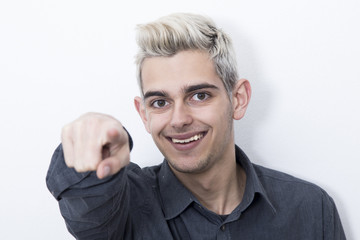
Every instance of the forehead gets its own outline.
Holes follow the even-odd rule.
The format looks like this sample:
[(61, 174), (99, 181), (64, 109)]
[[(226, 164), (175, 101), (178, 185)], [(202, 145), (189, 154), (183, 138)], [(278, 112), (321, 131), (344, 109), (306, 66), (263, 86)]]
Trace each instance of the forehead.
[(214, 64), (208, 53), (200, 51), (182, 51), (170, 57), (152, 57), (144, 60), (142, 68), (142, 79), (143, 93), (150, 91), (164, 91), (168, 92), (175, 91), (173, 92), (179, 91), (184, 88), (193, 85), (207, 83), (217, 86), (225, 91), (221, 80), (215, 70)]

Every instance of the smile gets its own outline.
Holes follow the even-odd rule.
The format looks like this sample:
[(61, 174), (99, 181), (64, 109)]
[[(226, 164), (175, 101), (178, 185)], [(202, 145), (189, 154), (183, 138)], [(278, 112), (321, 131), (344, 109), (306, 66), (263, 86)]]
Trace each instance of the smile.
[(188, 143), (199, 140), (202, 138), (203, 138), (204, 134), (203, 133), (199, 133), (201, 134), (198, 134), (186, 139), (181, 139), (171, 138), (172, 142), (175, 143), (179, 144), (179, 143), (181, 144)]

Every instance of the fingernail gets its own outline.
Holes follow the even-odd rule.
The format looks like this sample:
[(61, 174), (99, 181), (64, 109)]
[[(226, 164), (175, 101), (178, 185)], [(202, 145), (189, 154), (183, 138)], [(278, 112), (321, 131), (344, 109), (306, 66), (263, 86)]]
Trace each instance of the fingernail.
[(109, 166), (105, 166), (103, 169), (103, 177), (106, 177), (110, 175), (110, 170), (111, 170)]

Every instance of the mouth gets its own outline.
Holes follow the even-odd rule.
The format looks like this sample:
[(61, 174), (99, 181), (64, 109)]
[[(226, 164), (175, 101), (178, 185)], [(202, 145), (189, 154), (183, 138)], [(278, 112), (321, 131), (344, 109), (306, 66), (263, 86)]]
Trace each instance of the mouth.
[(197, 134), (187, 138), (174, 138), (172, 137), (170, 138), (173, 143), (178, 144), (185, 144), (200, 140), (201, 139), (203, 138), (205, 134), (204, 133), (201, 133)]
[(207, 130), (202, 132), (194, 132), (181, 134), (171, 135), (167, 137), (168, 140), (176, 150), (183, 152), (185, 151), (189, 151), (193, 149), (199, 145), (207, 134)]

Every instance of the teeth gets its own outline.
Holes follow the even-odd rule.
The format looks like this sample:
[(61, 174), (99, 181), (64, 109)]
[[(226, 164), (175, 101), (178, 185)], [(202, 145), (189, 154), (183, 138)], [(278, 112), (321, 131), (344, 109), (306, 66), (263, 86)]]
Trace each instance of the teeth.
[(178, 139), (172, 138), (172, 142), (175, 143), (188, 143), (194, 141), (196, 141), (202, 138), (203, 136), (203, 134), (199, 134), (197, 135), (190, 137), (192, 138), (184, 139), (180, 139), (182, 140)]

